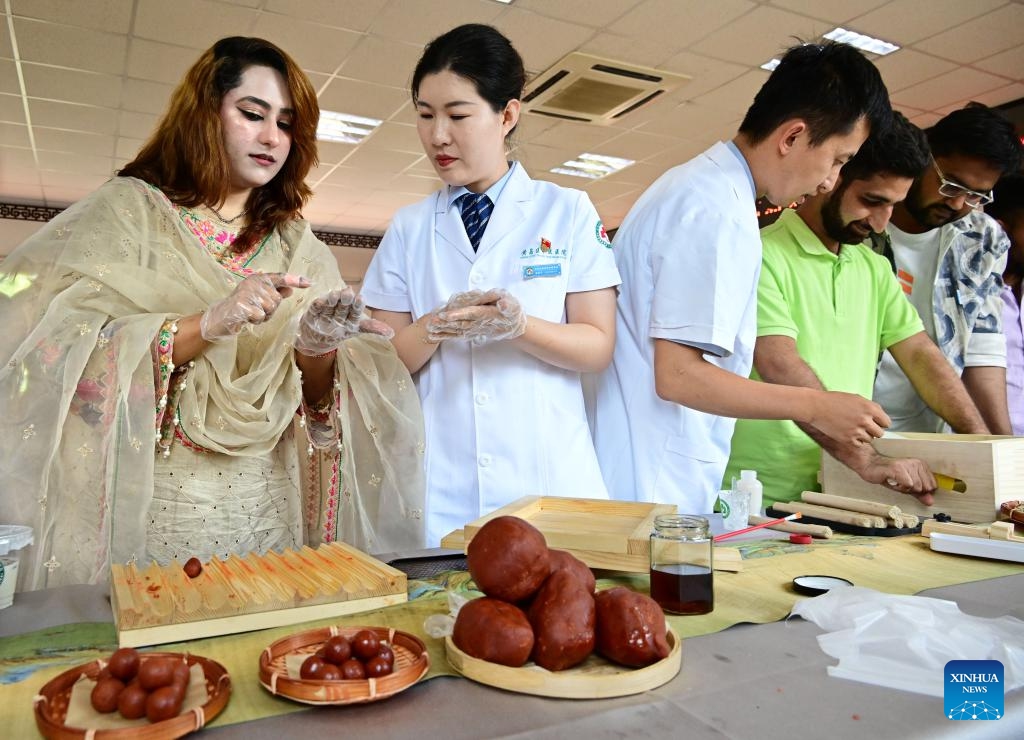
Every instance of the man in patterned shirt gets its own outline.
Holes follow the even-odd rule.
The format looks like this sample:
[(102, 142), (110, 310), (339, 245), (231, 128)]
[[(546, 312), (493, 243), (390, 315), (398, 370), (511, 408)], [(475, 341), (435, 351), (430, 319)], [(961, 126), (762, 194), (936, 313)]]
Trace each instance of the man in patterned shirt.
[[(926, 131), (933, 154), (931, 166), (915, 181), (905, 201), (895, 207), (886, 233), (872, 239), (876, 250), (888, 256), (905, 293), (918, 311), (925, 328), (962, 379), (992, 434), (1011, 434), (1006, 395), (1006, 349), (1001, 327), (1002, 278), (1009, 242), (1000, 227), (980, 209), (992, 199), (991, 190), (1002, 175), (1019, 169), (1022, 160), (1021, 144), (1010, 122), (992, 109), (974, 102), (951, 113)], [(922, 400), (888, 351), (882, 356), (873, 396), (892, 418), (892, 431), (939, 432), (944, 424)]]

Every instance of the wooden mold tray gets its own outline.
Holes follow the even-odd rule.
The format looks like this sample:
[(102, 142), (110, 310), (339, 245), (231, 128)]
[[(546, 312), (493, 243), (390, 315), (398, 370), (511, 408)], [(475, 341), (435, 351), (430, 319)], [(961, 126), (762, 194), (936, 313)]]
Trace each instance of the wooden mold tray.
[(111, 566), (112, 607), (121, 647), (151, 645), (268, 628), (370, 610), (407, 601), (407, 575), (343, 543), (334, 542), (313, 548), (244, 556), (233, 555), (223, 561), (215, 557), (205, 564), (199, 576), (191, 580), (177, 561), (162, 567), (154, 563), (139, 571), (133, 564)]
[(444, 547), (464, 549), (484, 524), (499, 516), (516, 516), (529, 522), (543, 534), (549, 547), (568, 551), (592, 568), (641, 573), (649, 573), (649, 537), (654, 528), (654, 518), (659, 515), (676, 513), (676, 505), (607, 500), (532, 496), (522, 498), (485, 516), (446, 536), (440, 544)]

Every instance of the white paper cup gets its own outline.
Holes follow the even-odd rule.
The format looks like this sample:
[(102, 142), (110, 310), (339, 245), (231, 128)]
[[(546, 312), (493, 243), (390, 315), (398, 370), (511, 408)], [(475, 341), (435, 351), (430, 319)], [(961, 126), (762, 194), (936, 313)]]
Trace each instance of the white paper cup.
[(0, 525), (0, 610), (12, 605), (18, 574), (18, 566), (19, 562), (18, 551), (33, 543), (33, 532), (31, 527), (12, 525)]
[(750, 491), (726, 490), (719, 491), (720, 507), (723, 518), (723, 527), (726, 532), (734, 531), (748, 526)]

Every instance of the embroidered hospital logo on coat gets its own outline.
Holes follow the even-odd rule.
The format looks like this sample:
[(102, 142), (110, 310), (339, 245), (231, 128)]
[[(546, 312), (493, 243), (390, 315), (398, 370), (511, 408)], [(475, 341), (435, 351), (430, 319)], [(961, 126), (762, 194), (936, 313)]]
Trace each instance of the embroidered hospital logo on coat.
[(612, 248), (612, 244), (605, 229), (601, 220), (599, 219), (595, 225), (595, 235), (598, 242), (608, 249)]
[(539, 256), (563, 260), (567, 258), (568, 254), (568, 249), (555, 246), (550, 239), (544, 237), (540, 237), (538, 246), (521, 249), (520, 259), (527, 259)]

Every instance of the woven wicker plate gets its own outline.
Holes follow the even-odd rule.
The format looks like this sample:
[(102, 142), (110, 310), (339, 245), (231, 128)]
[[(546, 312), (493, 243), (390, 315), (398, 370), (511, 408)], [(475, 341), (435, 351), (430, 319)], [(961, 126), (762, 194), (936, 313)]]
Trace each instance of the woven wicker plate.
[(515, 692), (549, 697), (583, 699), (609, 698), (641, 693), (667, 683), (679, 672), (682, 664), (682, 641), (670, 628), (667, 633), (670, 650), (668, 657), (642, 668), (631, 668), (615, 664), (595, 654), (579, 665), (563, 671), (551, 672), (531, 662), (517, 668), (505, 666), (471, 657), (456, 646), (451, 636), (446, 637), (446, 654), (449, 664), (462, 675), (480, 683)]
[(44, 737), (56, 740), (67, 740), (90, 737), (99, 740), (165, 740), (181, 737), (201, 728), (220, 713), (227, 703), (231, 692), (231, 681), (226, 669), (215, 661), (196, 655), (166, 652), (146, 652), (140, 654), (143, 661), (153, 658), (170, 658), (183, 659), (190, 665), (200, 664), (206, 680), (207, 702), (201, 707), (181, 714), (174, 718), (146, 725), (114, 729), (91, 730), (87, 728), (69, 727), (65, 724), (72, 688), (82, 675), (94, 680), (107, 662), (103, 660), (96, 660), (70, 669), (45, 684), (34, 699), (34, 709), (37, 727)]
[[(261, 654), (259, 664), (259, 679), (262, 686), (273, 694), (311, 705), (339, 705), (372, 702), (389, 697), (404, 690), (418, 681), (428, 672), (430, 660), (424, 643), (414, 635), (384, 627), (345, 627), (331, 626), (298, 633), (272, 643)], [(358, 632), (365, 629), (375, 632), (380, 640), (390, 644), (395, 655), (394, 672), (386, 676), (361, 680), (315, 680), (290, 677), (285, 664), (289, 656), (297, 655), (305, 657), (314, 653), (333, 636), (340, 635), (350, 639)]]

